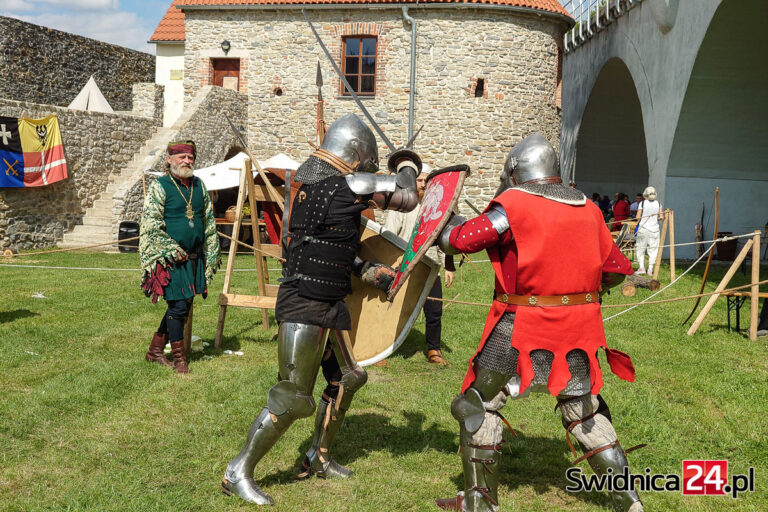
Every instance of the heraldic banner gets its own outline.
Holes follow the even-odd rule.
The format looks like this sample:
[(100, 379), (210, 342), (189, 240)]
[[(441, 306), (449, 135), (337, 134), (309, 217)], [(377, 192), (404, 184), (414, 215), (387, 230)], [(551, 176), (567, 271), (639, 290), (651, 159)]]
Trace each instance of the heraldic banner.
[(67, 178), (67, 166), (57, 116), (54, 114), (43, 119), (31, 119), (0, 117), (0, 187), (34, 187), (47, 185)]

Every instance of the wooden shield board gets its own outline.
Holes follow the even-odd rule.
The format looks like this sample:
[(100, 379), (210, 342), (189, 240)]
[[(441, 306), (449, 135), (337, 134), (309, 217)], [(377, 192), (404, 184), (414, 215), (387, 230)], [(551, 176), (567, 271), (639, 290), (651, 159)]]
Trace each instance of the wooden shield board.
[[(352, 325), (350, 333), (354, 356), (361, 366), (371, 365), (388, 357), (402, 344), (407, 337), (416, 319), (439, 272), (439, 265), (428, 258), (423, 258), (415, 267), (403, 289), (393, 302), (389, 302), (385, 292), (364, 283), (355, 276), (352, 276), (352, 292), (345, 300), (352, 318)], [(360, 258), (384, 263), (394, 268), (399, 266), (407, 246), (406, 242), (373, 221), (363, 218), (361, 228), (361, 237), (362, 247), (358, 254)]]
[(464, 181), (470, 170), (468, 165), (457, 165), (434, 171), (428, 176), (426, 189), (420, 206), (419, 217), (415, 225), (403, 259), (398, 269), (392, 285), (388, 294), (388, 300), (393, 301), (402, 286), (406, 283), (414, 269), (432, 245), (451, 216), (454, 210), (463, 186)]

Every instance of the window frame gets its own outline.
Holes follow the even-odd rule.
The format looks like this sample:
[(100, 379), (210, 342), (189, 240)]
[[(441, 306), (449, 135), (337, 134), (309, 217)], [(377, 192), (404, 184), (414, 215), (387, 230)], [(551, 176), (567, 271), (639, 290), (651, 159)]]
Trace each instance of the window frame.
[[(377, 85), (378, 63), (378, 36), (367, 34), (351, 34), (342, 37), (341, 52), (341, 68), (343, 76), (349, 81), (349, 77), (357, 77), (357, 86), (355, 93), (361, 97), (375, 97), (378, 91)], [(358, 54), (347, 56), (347, 45), (349, 39), (359, 39)], [(374, 58), (374, 66), (373, 73), (362, 73), (363, 58)], [(375, 43), (374, 54), (363, 54), (363, 41), (367, 39), (373, 39)], [(370, 92), (361, 92), (363, 77), (371, 77), (373, 81), (373, 90)], [(357, 69), (355, 73), (347, 73), (347, 58), (354, 58), (358, 59)], [(340, 79), (340, 97), (352, 97)]]

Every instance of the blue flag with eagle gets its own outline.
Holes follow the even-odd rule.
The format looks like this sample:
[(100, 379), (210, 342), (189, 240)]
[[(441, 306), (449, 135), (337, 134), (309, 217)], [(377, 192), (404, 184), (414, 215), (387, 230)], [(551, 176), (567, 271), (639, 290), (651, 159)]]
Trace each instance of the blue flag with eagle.
[(0, 187), (12, 188), (44, 186), (67, 178), (67, 165), (57, 116), (54, 114), (42, 119), (32, 119), (0, 117)]

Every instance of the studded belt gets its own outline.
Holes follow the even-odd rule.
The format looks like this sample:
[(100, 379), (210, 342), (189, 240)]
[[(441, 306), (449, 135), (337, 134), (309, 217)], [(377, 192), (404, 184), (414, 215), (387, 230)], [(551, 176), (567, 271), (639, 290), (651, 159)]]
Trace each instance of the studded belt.
[(534, 295), (497, 294), (494, 300), (511, 305), (526, 306), (549, 307), (566, 306), (590, 304), (598, 302), (599, 293), (595, 291), (586, 293), (548, 296)]

